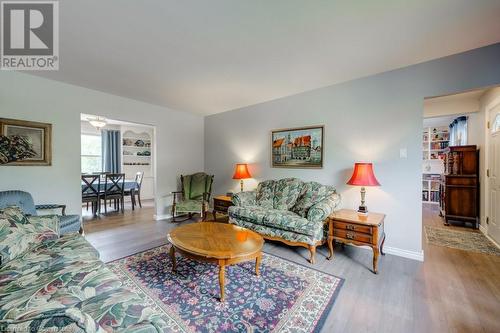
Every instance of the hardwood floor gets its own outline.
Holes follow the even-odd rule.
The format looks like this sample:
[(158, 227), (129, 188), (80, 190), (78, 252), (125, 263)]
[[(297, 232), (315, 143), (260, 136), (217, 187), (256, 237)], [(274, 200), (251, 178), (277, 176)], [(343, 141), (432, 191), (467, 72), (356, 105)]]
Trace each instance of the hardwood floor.
[[(332, 262), (325, 259), (328, 254), (326, 245), (318, 249), (316, 264), (311, 266), (307, 261), (308, 253), (306, 249), (289, 247), (279, 243), (266, 241), (264, 251), (345, 279), (345, 283), (323, 327), (322, 332), (500, 332), (500, 257), (446, 248), (427, 244), (424, 237), (425, 263), (389, 255), (379, 258), (379, 274), (375, 275), (370, 271), (372, 255), (368, 250), (347, 246), (343, 250), (339, 245), (335, 249), (335, 258)], [(99, 251), (104, 261), (109, 261), (161, 245), (166, 243), (166, 233), (179, 224), (173, 224), (168, 221), (153, 221), (153, 206), (134, 210), (127, 209), (125, 213), (110, 214), (97, 220), (86, 219), (85, 227), (86, 237)], [(423, 208), (424, 224), (442, 225), (441, 219), (437, 214), (437, 207), (427, 206)]]

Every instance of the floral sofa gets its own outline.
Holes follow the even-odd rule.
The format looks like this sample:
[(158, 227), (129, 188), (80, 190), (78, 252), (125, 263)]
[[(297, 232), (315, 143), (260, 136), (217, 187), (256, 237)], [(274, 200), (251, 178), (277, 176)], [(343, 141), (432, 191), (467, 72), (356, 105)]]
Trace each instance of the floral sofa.
[(163, 319), (150, 308), (146, 307), (141, 297), (124, 287), (122, 283), (98, 257), (98, 253), (81, 235), (74, 233), (59, 237), (59, 222), (57, 216), (26, 216), (16, 207), (7, 207), (0, 214), (0, 332), (118, 332), (153, 333), (169, 331)]
[(310, 252), (310, 262), (314, 263), (315, 258), (316, 246), (323, 244), (327, 236), (327, 230), (326, 219), (340, 203), (340, 196), (333, 187), (320, 184), (316, 182), (304, 182), (296, 178), (288, 178), (279, 180), (269, 180), (259, 183), (256, 191), (248, 191), (235, 194), (232, 199), (234, 206), (229, 207), (228, 211), (230, 223), (256, 231), (267, 239), (278, 240), (290, 245), (307, 247)]

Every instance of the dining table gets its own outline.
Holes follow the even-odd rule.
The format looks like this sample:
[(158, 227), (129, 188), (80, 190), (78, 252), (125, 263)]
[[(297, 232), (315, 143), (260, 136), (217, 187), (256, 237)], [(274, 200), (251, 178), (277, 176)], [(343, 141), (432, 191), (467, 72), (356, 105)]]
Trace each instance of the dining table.
[[(134, 180), (124, 180), (124, 191), (126, 191), (134, 189), (137, 187), (137, 182)], [(106, 184), (105, 182), (101, 182), (99, 188), (99, 192), (104, 192)], [(82, 192), (86, 187), (86, 185), (82, 180), (81, 184)], [(95, 190), (97, 190), (97, 188), (98, 184), (92, 184), (92, 188)], [(109, 180), (108, 184), (112, 185), (112, 182), (110, 181)]]

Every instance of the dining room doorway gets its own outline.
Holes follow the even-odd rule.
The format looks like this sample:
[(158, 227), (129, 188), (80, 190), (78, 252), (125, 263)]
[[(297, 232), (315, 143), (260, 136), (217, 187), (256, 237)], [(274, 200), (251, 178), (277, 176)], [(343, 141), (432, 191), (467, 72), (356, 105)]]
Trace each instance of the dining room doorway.
[(107, 118), (97, 115), (81, 114), (81, 175), (82, 197), (82, 215), (84, 222), (88, 222), (99, 219), (104, 216), (119, 216), (128, 211), (136, 212), (141, 209), (143, 214), (154, 216), (155, 194), (155, 158), (154, 154), (155, 140), (155, 126)]

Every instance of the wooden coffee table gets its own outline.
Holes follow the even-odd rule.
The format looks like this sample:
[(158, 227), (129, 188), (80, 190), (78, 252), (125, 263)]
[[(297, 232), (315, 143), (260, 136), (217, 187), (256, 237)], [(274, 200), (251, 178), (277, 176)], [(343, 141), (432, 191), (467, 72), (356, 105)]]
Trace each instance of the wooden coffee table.
[(259, 269), (264, 241), (260, 235), (250, 230), (229, 224), (210, 222), (201, 222), (180, 226), (171, 231), (168, 235), (168, 240), (172, 245), (170, 249), (170, 254), (172, 261), (172, 271), (175, 272), (177, 267), (175, 256), (176, 251), (185, 257), (202, 262), (216, 263), (219, 267), (220, 302), (224, 302), (224, 289), (225, 267), (234, 264), (255, 259), (255, 271), (257, 276), (259, 276)]

